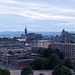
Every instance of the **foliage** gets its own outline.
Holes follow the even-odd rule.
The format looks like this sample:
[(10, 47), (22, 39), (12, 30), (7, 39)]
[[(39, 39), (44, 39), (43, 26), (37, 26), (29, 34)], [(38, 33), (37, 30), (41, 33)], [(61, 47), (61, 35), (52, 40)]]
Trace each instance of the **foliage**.
[(5, 69), (4, 68), (2, 75), (10, 75), (10, 74), (9, 70)]
[(43, 49), (39, 50), (39, 54), (42, 54), (43, 56), (48, 58), (49, 57), (51, 53), (56, 53), (56, 51), (54, 49), (50, 48), (46, 49)]
[(2, 75), (2, 71), (3, 71), (0, 67), (0, 75)]
[(75, 66), (73, 70), (74, 70), (74, 74), (75, 72)]
[(61, 60), (64, 60), (64, 56), (63, 52), (59, 51), (59, 49), (55, 49), (55, 51), (56, 51), (58, 55)]
[(9, 51), (8, 54), (15, 54), (11, 51)]
[(20, 51), (15, 52), (18, 53), (18, 54), (23, 52)]
[(48, 59), (44, 59), (44, 68), (45, 70), (50, 69), (49, 64), (49, 60)]
[(61, 75), (72, 75), (72, 74), (71, 70), (67, 67), (66, 66), (62, 66), (61, 69)]
[(66, 58), (64, 61), (64, 65), (70, 68), (73, 68), (72, 62), (71, 62), (70, 58)]
[(53, 75), (72, 75), (72, 74), (71, 70), (67, 67), (65, 66), (61, 66), (63, 67), (56, 66), (53, 71), (52, 74)]
[(60, 66), (55, 66), (53, 71), (52, 74), (53, 75), (61, 75), (61, 70)]
[(57, 53), (59, 57), (59, 58), (63, 60), (64, 58), (63, 52), (60, 52), (59, 49), (53, 49), (50, 47), (46, 49), (41, 49), (37, 52), (40, 52), (38, 53), (44, 56), (45, 59), (45, 57), (49, 58), (49, 56), (53, 53)]
[(0, 38), (0, 41), (11, 41), (11, 39), (6, 37), (2, 37), (4, 38)]
[(9, 38), (7, 37), (2, 37), (4, 38), (0, 38), (0, 41), (17, 41), (18, 37)]
[(52, 53), (49, 57), (49, 64), (51, 69), (52, 69), (57, 65), (61, 62), (60, 61), (59, 57), (56, 53)]
[(42, 73), (38, 74), (41, 75), (45, 75)]
[(32, 68), (28, 65), (22, 69), (21, 74), (22, 75), (30, 75), (34, 72), (32, 72)]
[(36, 70), (40, 70), (44, 69), (44, 59), (40, 57), (37, 58), (33, 61), (30, 63), (29, 64), (30, 66)]
[(12, 39), (13, 41), (17, 41), (18, 37), (13, 37)]

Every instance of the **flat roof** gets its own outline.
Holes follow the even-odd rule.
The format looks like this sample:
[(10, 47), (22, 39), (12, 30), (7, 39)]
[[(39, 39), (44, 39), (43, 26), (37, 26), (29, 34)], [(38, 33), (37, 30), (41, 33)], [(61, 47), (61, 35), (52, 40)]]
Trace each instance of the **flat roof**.
[(31, 61), (35, 59), (18, 59), (13, 61), (20, 62)]

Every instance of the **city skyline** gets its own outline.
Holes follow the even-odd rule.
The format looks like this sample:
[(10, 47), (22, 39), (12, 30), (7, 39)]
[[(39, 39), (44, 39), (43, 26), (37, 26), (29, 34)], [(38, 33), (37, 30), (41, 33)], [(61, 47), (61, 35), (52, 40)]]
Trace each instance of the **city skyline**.
[(37, 0), (26, 0), (28, 1), (20, 0), (22, 1), (18, 0), (0, 0), (0, 31), (24, 31), (22, 30), (26, 27), (25, 26), (27, 27), (29, 31), (43, 31), (41, 32), (45, 31), (48, 32), (53, 31), (51, 32), (55, 31), (59, 32), (63, 30), (61, 29), (64, 29), (68, 31), (75, 31), (75, 25), (74, 27), (75, 23), (75, 1), (73, 0), (62, 0), (64, 1), (56, 0), (45, 0), (47, 1), (43, 0), (44, 1), (40, 0), (39, 1)]

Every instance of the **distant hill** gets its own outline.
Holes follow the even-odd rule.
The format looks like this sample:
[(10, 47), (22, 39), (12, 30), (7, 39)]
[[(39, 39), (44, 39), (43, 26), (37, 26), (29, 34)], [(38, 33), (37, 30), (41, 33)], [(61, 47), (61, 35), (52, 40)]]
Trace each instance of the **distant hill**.
[[(23, 34), (25, 33), (23, 31), (8, 31), (4, 32), (0, 32), (0, 36), (21, 36), (19, 35)], [(27, 32), (30, 33), (42, 34), (43, 36), (48, 35), (60, 35), (62, 33), (60, 32)], [(71, 31), (71, 33), (75, 33), (75, 32)]]

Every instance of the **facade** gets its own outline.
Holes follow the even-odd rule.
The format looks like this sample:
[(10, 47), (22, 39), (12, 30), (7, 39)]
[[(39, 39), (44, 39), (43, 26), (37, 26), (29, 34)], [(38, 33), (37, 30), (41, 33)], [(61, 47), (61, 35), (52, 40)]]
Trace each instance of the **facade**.
[(3, 55), (2, 56), (2, 63), (5, 65), (11, 64), (13, 60), (18, 58), (17, 55), (5, 54)]
[(35, 60), (33, 59), (20, 59), (16, 60), (13, 60), (12, 64), (10, 65), (13, 67), (18, 68), (22, 68), (27, 65), (28, 65), (29, 62)]
[(37, 40), (39, 41), (34, 41), (34, 47), (48, 48), (50, 46), (48, 45), (52, 43), (51, 42), (47, 40)]
[(25, 66), (31, 61), (38, 57), (39, 57), (39, 55), (34, 53), (21, 53), (19, 54), (3, 54), (2, 57), (2, 61), (1, 59), (2, 64), (7, 66), (11, 65), (12, 67), (19, 68), (23, 68)]
[(23, 53), (27, 51), (27, 50), (31, 50), (33, 45), (33, 42), (20, 41), (0, 41), (0, 54), (8, 54), (9, 51), (11, 51), (15, 53), (18, 51), (21, 51)]
[(50, 48), (51, 47), (55, 49), (58, 49), (63, 52), (65, 57), (67, 57), (71, 58), (72, 62), (75, 62), (75, 44), (67, 43), (54, 43), (50, 44)]

